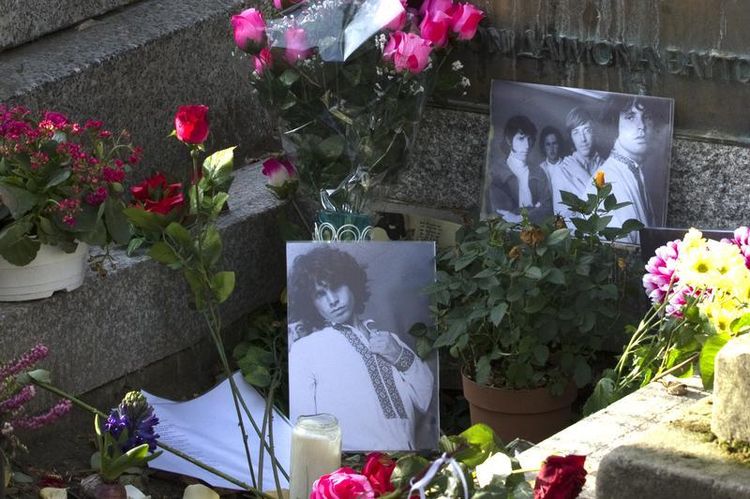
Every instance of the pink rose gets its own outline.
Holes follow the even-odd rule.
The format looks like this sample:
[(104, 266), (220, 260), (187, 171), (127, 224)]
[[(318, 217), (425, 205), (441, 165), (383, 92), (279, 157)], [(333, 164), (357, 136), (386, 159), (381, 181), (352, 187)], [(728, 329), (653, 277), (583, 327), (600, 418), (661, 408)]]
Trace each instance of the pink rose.
[(469, 40), (473, 38), (476, 33), (479, 22), (484, 15), (483, 11), (468, 3), (463, 3), (456, 6), (453, 12), (451, 22), (451, 29), (456, 33), (459, 40)]
[(384, 60), (392, 62), (398, 71), (407, 70), (414, 74), (422, 72), (430, 61), (430, 56), (432, 49), (430, 42), (413, 33), (395, 32), (390, 37), (384, 48), (383, 55)]
[(420, 7), (419, 12), (420, 15), (425, 16), (428, 14), (436, 12), (443, 12), (449, 15), (451, 15), (454, 8), (453, 1), (451, 0), (425, 0)]
[(207, 139), (209, 132), (208, 112), (209, 108), (204, 105), (186, 105), (184, 106), (179, 106), (175, 118), (175, 125), (176, 135), (179, 140), (188, 144), (202, 144)]
[(264, 47), (257, 56), (252, 56), (253, 58), (254, 70), (256, 74), (260, 76), (268, 69), (269, 69), (272, 63), (272, 57), (270, 49), (266, 47)]
[(346, 467), (342, 467), (332, 473), (322, 476), (313, 483), (310, 499), (375, 499), (375, 493), (371, 485), (366, 477), (357, 473), (353, 469)]
[(420, 31), (421, 37), (431, 42), (436, 47), (443, 47), (447, 44), (448, 38), (448, 34), (452, 17), (442, 11), (437, 10), (426, 14), (420, 26)]
[(394, 17), (384, 28), (393, 31), (398, 31), (402, 29), (405, 25), (407, 21), (406, 0), (400, 0), (401, 5), (402, 9), (399, 14)]
[(250, 8), (237, 15), (232, 16), (231, 23), (234, 33), (234, 39), (237, 47), (246, 52), (251, 53), (256, 53), (266, 44), (266, 25), (261, 13), (254, 8)]
[(290, 64), (294, 64), (300, 60), (305, 59), (311, 55), (312, 51), (308, 45), (307, 41), (306, 34), (303, 28), (290, 28), (285, 33), (285, 42), (286, 44), (284, 57)]

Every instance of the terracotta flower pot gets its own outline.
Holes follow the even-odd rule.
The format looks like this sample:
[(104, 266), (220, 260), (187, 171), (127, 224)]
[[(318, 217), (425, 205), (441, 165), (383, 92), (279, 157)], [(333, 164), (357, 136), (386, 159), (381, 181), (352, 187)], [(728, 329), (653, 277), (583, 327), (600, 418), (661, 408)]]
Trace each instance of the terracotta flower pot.
[(472, 424), (483, 423), (491, 427), (505, 443), (519, 437), (537, 443), (561, 430), (570, 424), (572, 417), (571, 406), (577, 395), (577, 389), (574, 383), (569, 384), (562, 396), (553, 398), (546, 388), (513, 390), (483, 386), (462, 375), (464, 396), (469, 403), (471, 420)]

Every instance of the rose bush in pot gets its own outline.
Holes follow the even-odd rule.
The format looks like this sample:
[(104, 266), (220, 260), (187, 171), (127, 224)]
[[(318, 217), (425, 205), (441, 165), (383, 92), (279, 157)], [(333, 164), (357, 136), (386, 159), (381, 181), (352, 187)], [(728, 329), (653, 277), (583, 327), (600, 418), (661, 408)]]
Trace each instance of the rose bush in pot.
[[(618, 285), (622, 263), (610, 243), (641, 227), (637, 220), (628, 220), (623, 228), (607, 227), (612, 217), (608, 213), (625, 205), (616, 201), (609, 184), (598, 178), (586, 201), (564, 192), (563, 199), (578, 216), (571, 220), (574, 229), (569, 229), (562, 218), (552, 218), (536, 226), (525, 218), (519, 225), (492, 217), (459, 231), (456, 246), (439, 257), (438, 281), (428, 289), (433, 303), (435, 327), (420, 326), (414, 329), (420, 351), (425, 352), (435, 348), (445, 349), (461, 363), (464, 377), (464, 392), (489, 387), (513, 390), (510, 403), (499, 403), (505, 412), (534, 412), (535, 400), (553, 402), (565, 394), (565, 407), (555, 409), (564, 422), (577, 388), (588, 384), (592, 377), (591, 362), (618, 316), (621, 289)], [(507, 428), (494, 427), (500, 436), (539, 439), (546, 433), (534, 430), (537, 425), (522, 413), (510, 419), (528, 426), (515, 435)], [(521, 390), (540, 389), (531, 400), (524, 399)], [(482, 411), (472, 407), (472, 418)]]

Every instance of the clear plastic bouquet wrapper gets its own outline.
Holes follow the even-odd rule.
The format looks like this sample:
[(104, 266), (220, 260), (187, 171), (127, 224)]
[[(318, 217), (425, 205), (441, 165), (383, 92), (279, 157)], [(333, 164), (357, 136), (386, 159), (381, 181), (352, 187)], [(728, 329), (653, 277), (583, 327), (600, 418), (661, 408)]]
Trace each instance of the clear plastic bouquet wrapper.
[(262, 101), (279, 123), (283, 147), (296, 167), (299, 183), (304, 193), (320, 199), (321, 209), (340, 214), (366, 214), (368, 199), (374, 186), (394, 178), (397, 171), (403, 166), (415, 138), (424, 105), (441, 73), (441, 84), (448, 86), (468, 85), (468, 81), (460, 75), (461, 63), (445, 64), (454, 42), (472, 39), (484, 14), (472, 4), (441, 0), (428, 0), (413, 8), (398, 0), (314, 0), (294, 5), (281, 12), (278, 18), (267, 21), (257, 9), (249, 9), (232, 18), (235, 41), (242, 50), (251, 55), (253, 71), (251, 83), (259, 93)]

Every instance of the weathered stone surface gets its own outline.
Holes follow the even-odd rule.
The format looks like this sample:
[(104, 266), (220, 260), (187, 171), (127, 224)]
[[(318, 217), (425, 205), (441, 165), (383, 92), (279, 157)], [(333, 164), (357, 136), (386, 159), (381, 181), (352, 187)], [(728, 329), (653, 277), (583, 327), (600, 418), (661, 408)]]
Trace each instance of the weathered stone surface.
[[(483, 173), (490, 122), (489, 117), (485, 114), (435, 108), (428, 108), (419, 133), (418, 142), (410, 164), (401, 174), (397, 185), (384, 190), (384, 195), (396, 201), (445, 209), (476, 213), (480, 208)], [(674, 227), (699, 227), (705, 229), (733, 229), (748, 222), (747, 200), (750, 193), (750, 148), (706, 142), (675, 139), (673, 145), (669, 187), (667, 223)]]
[(735, 499), (750, 498), (750, 466), (738, 458), (732, 458), (710, 437), (709, 426), (711, 408), (708, 400), (702, 400), (689, 407), (673, 421), (659, 425), (630, 444), (618, 447), (604, 457), (599, 466), (596, 487), (596, 497), (602, 499), (632, 499), (648, 497), (657, 497), (663, 499)]
[[(142, 256), (130, 259), (120, 249), (113, 252), (113, 267), (103, 279), (90, 270), (81, 288), (69, 293), (57, 293), (48, 299), (21, 303), (0, 303), (0, 351), (3, 357), (14, 357), (41, 340), (52, 352), (43, 366), (53, 373), (56, 384), (75, 394), (83, 393), (148, 365), (194, 344), (208, 334), (203, 317), (188, 307), (188, 290), (182, 275)], [(231, 298), (222, 307), (224, 324), (229, 324), (258, 305), (276, 300), (284, 286), (284, 244), (279, 235), (276, 216), (283, 208), (267, 190), (257, 165), (238, 169), (230, 194), (230, 209), (218, 220), (224, 243), (224, 267), (236, 272), (236, 288)]]
[(243, 7), (243, 0), (164, 0), (140, 2), (120, 11), (108, 14), (81, 30), (69, 29), (0, 54), (0, 102), (21, 103), (33, 108), (52, 109), (67, 113), (75, 120), (97, 117), (113, 130), (129, 129), (134, 143), (144, 147), (144, 165), (134, 176), (143, 177), (152, 169), (163, 170), (185, 178), (189, 159), (186, 148), (176, 140), (167, 138), (173, 127), (173, 116), (179, 104), (200, 103), (210, 106), (211, 132), (207, 146), (211, 151), (239, 143), (238, 157), (255, 156), (267, 151), (272, 129), (248, 82), (250, 65), (246, 58), (234, 55), (235, 49), (229, 22), (230, 15)]
[(31, 41), (43, 35), (69, 26), (135, 1), (133, 0), (0, 0), (0, 53), (5, 49)]
[[(593, 499), (599, 478), (600, 461), (615, 447), (629, 444), (637, 440), (645, 433), (661, 423), (672, 419), (687, 406), (705, 397), (707, 393), (700, 388), (700, 379), (694, 378), (685, 381), (688, 386), (688, 390), (685, 396), (670, 395), (661, 383), (653, 383), (618, 401), (604, 409), (582, 420), (524, 452), (519, 457), (523, 468), (537, 469), (548, 455), (586, 454), (585, 468), (588, 472), (586, 483), (579, 499)], [(658, 495), (647, 494), (639, 496), (639, 499), (662, 497)], [(532, 480), (536, 474), (529, 474), (527, 478)]]
[(750, 337), (742, 336), (728, 342), (717, 355), (715, 360), (714, 401), (711, 428), (714, 434), (723, 441), (737, 441), (750, 442), (750, 411), (748, 411), (748, 400), (750, 400)]

